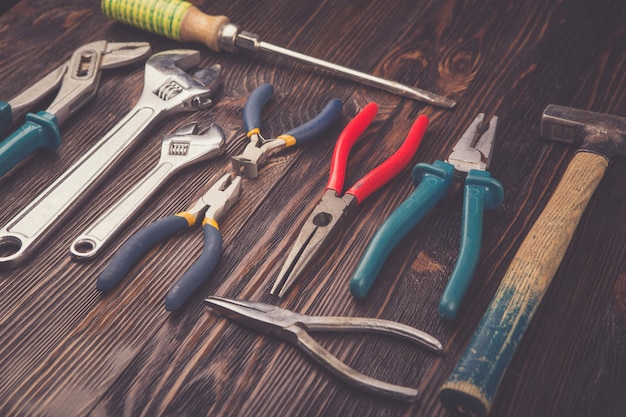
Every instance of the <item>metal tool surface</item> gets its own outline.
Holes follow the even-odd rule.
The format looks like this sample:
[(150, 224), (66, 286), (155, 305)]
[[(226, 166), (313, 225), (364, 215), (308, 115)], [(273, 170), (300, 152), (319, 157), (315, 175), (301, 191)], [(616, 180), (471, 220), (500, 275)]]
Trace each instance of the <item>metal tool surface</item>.
[[(105, 14), (117, 20), (170, 38), (187, 42), (201, 42), (217, 53), (223, 50), (231, 52), (241, 50), (266, 52), (303, 62), (351, 80), (411, 99), (446, 108), (452, 108), (456, 104), (453, 100), (416, 88), (351, 69), (262, 41), (257, 34), (243, 31), (225, 16), (212, 16), (204, 13), (186, 1), (176, 0), (102, 0), (101, 7)], [(147, 12), (155, 10), (159, 12)]]
[(0, 245), (7, 254), (0, 258), (0, 265), (9, 266), (25, 261), (33, 252), (42, 239), (51, 233), (71, 211), (84, 201), (120, 158), (128, 152), (157, 120), (165, 116), (185, 111), (192, 111), (206, 108), (212, 104), (212, 98), (220, 84), (220, 66), (215, 66), (198, 72), (193, 76), (184, 71), (200, 63), (200, 53), (193, 50), (170, 50), (153, 55), (146, 63), (144, 87), (141, 97), (135, 107), (86, 153), (0, 230)]
[(70, 247), (70, 251), (74, 258), (84, 260), (95, 258), (119, 232), (138, 212), (155, 192), (170, 178), (180, 170), (193, 164), (208, 160), (223, 153), (225, 139), (223, 131), (216, 125), (211, 126), (210, 130), (203, 134), (198, 134), (198, 125), (194, 123), (177, 129), (173, 134), (165, 136), (162, 140), (160, 159), (154, 168), (148, 173), (130, 190), (107, 210), (84, 232), (76, 238)]
[(440, 399), (444, 406), (456, 414), (478, 417), (483, 417), (488, 414), (500, 384), (519, 345), (557, 271), (586, 208), (612, 159), (626, 154), (626, 118), (554, 105), (545, 107), (541, 120), (541, 137), (580, 148), (569, 163), (556, 189), (519, 248), (471, 340), (456, 366), (440, 390)]
[(324, 348), (309, 335), (309, 331), (348, 332), (365, 332), (398, 337), (426, 348), (435, 353), (442, 353), (443, 347), (437, 339), (426, 333), (406, 325), (388, 320), (371, 318), (349, 317), (315, 316), (303, 315), (268, 304), (250, 301), (228, 299), (220, 297), (210, 297), (205, 300), (209, 306), (236, 322), (263, 333), (272, 335), (295, 345), (321, 365), (348, 384), (363, 391), (395, 400), (416, 401), (418, 394), (418, 389), (396, 385), (375, 379), (361, 373), (346, 365)]
[(0, 176), (5, 174), (26, 157), (38, 149), (54, 151), (61, 145), (60, 126), (97, 93), (102, 70), (131, 64), (144, 59), (151, 53), (150, 45), (144, 42), (112, 43), (103, 40), (89, 43), (76, 49), (69, 60), (49, 73), (30, 87), (8, 102), (0, 102), (0, 132), (8, 127), (13, 120), (14, 115), (33, 105), (58, 88), (58, 93), (48, 108), (36, 113), (28, 113), (25, 118), (26, 122), (0, 143)]

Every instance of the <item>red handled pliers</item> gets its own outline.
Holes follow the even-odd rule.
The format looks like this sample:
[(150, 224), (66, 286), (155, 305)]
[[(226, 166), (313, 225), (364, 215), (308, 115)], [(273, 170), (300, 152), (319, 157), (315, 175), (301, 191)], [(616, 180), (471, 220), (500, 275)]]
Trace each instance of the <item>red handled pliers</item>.
[(357, 205), (400, 173), (409, 163), (418, 149), (428, 124), (426, 115), (420, 115), (416, 120), (402, 146), (390, 157), (359, 180), (342, 196), (348, 157), (353, 145), (374, 119), (379, 107), (374, 103), (369, 103), (346, 127), (337, 140), (331, 161), (329, 181), (322, 198), (305, 223), (293, 247), (270, 292), (281, 297), (299, 276), (323, 247), (330, 242), (333, 236), (341, 226), (351, 209)]

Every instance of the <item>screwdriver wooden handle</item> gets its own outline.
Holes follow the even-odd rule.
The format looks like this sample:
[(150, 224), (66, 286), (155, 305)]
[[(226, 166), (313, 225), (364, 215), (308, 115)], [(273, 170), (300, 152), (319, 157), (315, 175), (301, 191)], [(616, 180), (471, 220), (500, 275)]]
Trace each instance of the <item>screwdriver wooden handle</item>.
[(600, 181), (608, 165), (608, 160), (599, 155), (587, 152), (579, 152), (574, 156), (550, 200), (523, 242), (513, 260), (466, 350), (452, 373), (440, 390), (440, 399), (445, 407), (457, 414), (462, 413), (475, 417), (485, 416), (489, 411), (498, 387), (512, 357), (540, 302), (559, 266), (587, 204)]
[(204, 44), (212, 50), (218, 52), (220, 51), (219, 40), (220, 32), (224, 25), (231, 23), (226, 16), (219, 16), (207, 15), (188, 2), (180, 0), (102, 0), (101, 5), (102, 11), (111, 18), (135, 27), (176, 40), (186, 42), (199, 42)]

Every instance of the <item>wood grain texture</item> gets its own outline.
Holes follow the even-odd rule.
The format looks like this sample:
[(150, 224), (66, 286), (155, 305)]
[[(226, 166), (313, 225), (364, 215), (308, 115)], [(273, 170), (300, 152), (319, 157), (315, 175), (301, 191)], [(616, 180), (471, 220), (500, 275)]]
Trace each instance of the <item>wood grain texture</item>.
[[(222, 97), (215, 108), (162, 121), (83, 209), (43, 245), (40, 255), (21, 267), (0, 272), (0, 414), (8, 416), (164, 416), (199, 415), (254, 416), (446, 416), (437, 392), (458, 360), (520, 244), (550, 198), (572, 156), (572, 150), (539, 140), (540, 112), (551, 103), (626, 116), (626, 3), (620, 0), (579, 0), (520, 2), (439, 0), (370, 2), (325, 0), (317, 2), (231, 0), (227, 2), (200, 0), (193, 3), (208, 14), (225, 16), (271, 43), (451, 97), (459, 103), (453, 111), (437, 109), (330, 76), (300, 64), (266, 55), (218, 54), (202, 49), (202, 66), (220, 63), (225, 71)], [(511, 364), (493, 404), (491, 416), (622, 416), (626, 407), (626, 197), (626, 161), (617, 159), (609, 168), (582, 217), (569, 248)], [(491, 173), (506, 187), (504, 206), (486, 214), (481, 260), (456, 323), (446, 324), (437, 317), (436, 306), (458, 254), (463, 185), (458, 184), (416, 228), (407, 234), (385, 264), (384, 273), (365, 300), (353, 300), (347, 282), (377, 227), (411, 192), (410, 167), (359, 207), (335, 241), (312, 266), (308, 280), (299, 281), (283, 300), (271, 297), (268, 292), (302, 224), (321, 196), (335, 139), (345, 123), (370, 101), (379, 103), (379, 116), (352, 151), (346, 184), (350, 185), (396, 150), (418, 114), (427, 114), (432, 122), (413, 162), (430, 162), (444, 157), (479, 111), (500, 116)], [(168, 315), (161, 304), (169, 287), (202, 251), (201, 229), (192, 230), (156, 247), (111, 294), (103, 296), (95, 290), (95, 279), (118, 247), (139, 227), (184, 208), (230, 166), (227, 156), (180, 173), (98, 259), (85, 264), (70, 260), (70, 242), (158, 161), (161, 136), (194, 119), (205, 128), (217, 122), (227, 134), (227, 154), (238, 154), (245, 144), (241, 113), (248, 94), (262, 82), (273, 82), (276, 92), (263, 114), (263, 134), (277, 135), (316, 115), (333, 96), (345, 103), (341, 123), (316, 143), (289, 148), (268, 159), (257, 180), (244, 182), (244, 196), (220, 223), (225, 251), (212, 277), (180, 313)], [(412, 345), (377, 336), (319, 334), (318, 341), (355, 369), (385, 381), (419, 388), (422, 398), (415, 405), (372, 398), (343, 384), (289, 344), (250, 331), (216, 315), (203, 305), (203, 298), (210, 294), (268, 302), (308, 314), (366, 316), (395, 320), (425, 330), (444, 341), (445, 355), (435, 357)], [(99, 2), (21, 0), (0, 17), (0, 99), (11, 98), (68, 57), (77, 46), (95, 40), (151, 42), (155, 51), (179, 48), (181, 44), (110, 21), (99, 10)], [(63, 143), (57, 154), (39, 153), (0, 179), (1, 221), (3, 225), (84, 153), (133, 107), (143, 88), (143, 67), (138, 65), (104, 72), (98, 94), (62, 127)]]

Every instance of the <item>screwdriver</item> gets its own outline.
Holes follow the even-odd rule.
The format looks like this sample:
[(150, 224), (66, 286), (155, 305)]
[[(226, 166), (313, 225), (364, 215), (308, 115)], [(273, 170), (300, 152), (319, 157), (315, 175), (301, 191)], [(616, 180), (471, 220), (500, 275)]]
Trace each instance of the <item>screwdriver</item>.
[(240, 50), (261, 51), (291, 58), (329, 71), (334, 74), (408, 98), (445, 108), (453, 108), (456, 103), (452, 100), (432, 93), (341, 66), (265, 42), (261, 41), (258, 35), (242, 30), (225, 16), (207, 15), (188, 2), (180, 0), (102, 0), (101, 6), (104, 13), (115, 20), (179, 41), (188, 42), (201, 42), (215, 52), (223, 51), (234, 52)]

